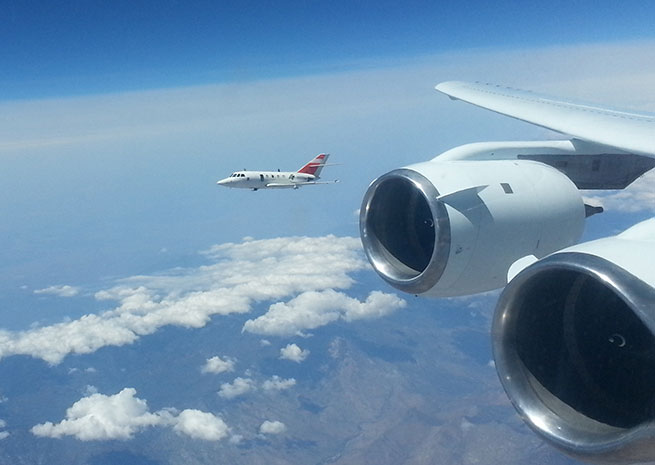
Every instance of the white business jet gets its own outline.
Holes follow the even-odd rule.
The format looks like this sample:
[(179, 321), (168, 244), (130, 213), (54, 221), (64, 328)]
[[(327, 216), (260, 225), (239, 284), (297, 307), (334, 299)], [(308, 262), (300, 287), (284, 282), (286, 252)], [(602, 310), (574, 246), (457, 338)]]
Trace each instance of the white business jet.
[(328, 159), (329, 155), (323, 153), (318, 155), (302, 167), (297, 171), (286, 172), (276, 171), (248, 171), (246, 170), (234, 172), (228, 177), (217, 182), (218, 185), (233, 188), (240, 188), (251, 189), (254, 191), (267, 188), (291, 188), (296, 189), (304, 185), (327, 184), (339, 182), (337, 180), (331, 181), (319, 181), (321, 172)]

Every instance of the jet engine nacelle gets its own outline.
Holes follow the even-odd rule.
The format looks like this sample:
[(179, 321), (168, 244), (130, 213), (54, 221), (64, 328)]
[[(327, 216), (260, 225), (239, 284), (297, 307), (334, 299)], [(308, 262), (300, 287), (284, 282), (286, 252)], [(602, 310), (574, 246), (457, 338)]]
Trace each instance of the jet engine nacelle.
[(633, 227), (620, 235), (574, 246), (552, 255), (529, 266), (512, 279), (500, 296), (493, 322), (493, 345), (496, 368), (505, 390), (523, 419), (544, 439), (573, 456), (598, 463), (631, 463), (655, 460), (655, 220), (649, 220)]
[(437, 160), (412, 165), (392, 171), (376, 179), (366, 191), (360, 212), (360, 233), (365, 252), (376, 272), (393, 287), (408, 293), (436, 296), (466, 295), (498, 288), (506, 285), (509, 266), (520, 258), (532, 255), (539, 258), (577, 242), (584, 230), (585, 208), (580, 194), (573, 182), (559, 171), (545, 164), (528, 160), (441, 161)]

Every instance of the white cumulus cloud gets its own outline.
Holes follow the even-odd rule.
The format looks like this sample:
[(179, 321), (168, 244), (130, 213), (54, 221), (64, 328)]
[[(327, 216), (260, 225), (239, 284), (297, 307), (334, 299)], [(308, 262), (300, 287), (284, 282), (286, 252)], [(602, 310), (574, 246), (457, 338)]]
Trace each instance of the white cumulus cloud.
[(96, 386), (92, 385), (86, 385), (83, 391), (83, 393), (87, 396), (88, 396), (99, 393), (98, 392), (98, 390)]
[(226, 399), (231, 399), (245, 394), (255, 389), (255, 385), (252, 379), (247, 378), (236, 377), (232, 383), (224, 383), (222, 384), (218, 393), (219, 396)]
[(192, 409), (186, 409), (177, 416), (173, 429), (180, 434), (184, 434), (193, 438), (214, 441), (222, 439), (229, 435), (229, 428), (221, 418), (210, 413)]
[(406, 302), (395, 295), (374, 291), (362, 302), (343, 293), (330, 289), (322, 291), (312, 291), (304, 292), (288, 302), (282, 302), (271, 305), (267, 313), (255, 319), (247, 320), (242, 330), (258, 334), (283, 336), (304, 335), (304, 331), (317, 328), (338, 320), (352, 321), (360, 319), (381, 317), (405, 306)]
[[(5, 431), (0, 431), (0, 440), (6, 439), (10, 434), (9, 432)], [(0, 420), (0, 429), (4, 429), (6, 426), (6, 421), (1, 419)]]
[(59, 438), (63, 436), (73, 436), (81, 440), (130, 439), (137, 431), (150, 426), (160, 425), (170, 421), (169, 414), (152, 413), (148, 411), (147, 401), (135, 397), (136, 390), (132, 388), (125, 388), (117, 394), (110, 396), (96, 393), (81, 399), (73, 404), (66, 412), (66, 418), (57, 424), (48, 422), (34, 426), (31, 431), (37, 436)]
[(295, 378), (283, 379), (276, 375), (274, 375), (270, 379), (263, 381), (262, 388), (266, 391), (276, 391), (285, 390), (295, 386), (296, 382)]
[(286, 431), (286, 427), (285, 424), (279, 421), (272, 421), (266, 420), (260, 425), (259, 432), (262, 434), (280, 434)]
[(42, 289), (34, 290), (34, 294), (44, 294), (53, 295), (61, 297), (72, 297), (78, 295), (80, 291), (80, 288), (68, 285), (54, 285)]
[(289, 344), (280, 350), (280, 359), (283, 359), (293, 361), (299, 363), (305, 360), (309, 356), (310, 352), (309, 350), (304, 350), (294, 343), (295, 344)]
[(115, 287), (96, 292), (96, 299), (116, 303), (114, 308), (99, 314), (89, 314), (75, 320), (23, 331), (0, 331), (0, 357), (21, 354), (43, 359), (52, 364), (58, 364), (69, 354), (87, 354), (109, 345), (118, 346), (132, 343), (142, 336), (148, 335), (167, 325), (197, 328), (204, 326), (213, 316), (249, 312), (256, 302), (289, 298), (306, 292), (349, 288), (354, 282), (350, 274), (366, 267), (359, 240), (351, 237), (337, 237), (330, 235), (322, 238), (290, 237), (217, 245), (204, 253), (210, 264), (196, 268), (177, 270), (155, 276), (136, 276), (121, 280)]
[(204, 373), (208, 373), (217, 374), (225, 372), (229, 372), (234, 370), (235, 360), (227, 357), (225, 359), (221, 359), (219, 356), (215, 356), (206, 360), (205, 364), (201, 370)]
[(172, 427), (177, 433), (204, 440), (219, 440), (229, 435), (229, 429), (222, 419), (209, 413), (191, 409), (184, 410), (176, 416), (174, 409), (163, 409), (154, 413), (149, 411), (146, 401), (136, 397), (136, 390), (132, 388), (125, 388), (115, 395), (108, 395), (94, 393), (75, 402), (66, 412), (66, 418), (58, 423), (46, 422), (35, 426), (30, 430), (35, 436), (57, 438), (71, 436), (83, 441), (100, 440), (129, 440), (138, 432), (149, 427)]

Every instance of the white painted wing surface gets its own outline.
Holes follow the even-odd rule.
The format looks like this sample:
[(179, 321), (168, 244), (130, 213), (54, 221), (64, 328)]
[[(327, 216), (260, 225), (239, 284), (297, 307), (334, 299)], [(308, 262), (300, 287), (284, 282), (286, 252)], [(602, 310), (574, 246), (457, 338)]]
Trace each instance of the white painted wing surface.
[(287, 183), (286, 184), (282, 183), (272, 183), (266, 184), (266, 188), (294, 188), (303, 186), (308, 185), (329, 184), (338, 183), (338, 179), (333, 181), (312, 181), (292, 183), (291, 184)]
[(489, 110), (587, 141), (612, 147), (626, 151), (655, 158), (655, 116), (647, 114), (613, 110), (597, 106), (575, 103), (534, 93), (491, 84), (450, 81), (437, 84), (436, 89), (454, 99), (458, 99)]

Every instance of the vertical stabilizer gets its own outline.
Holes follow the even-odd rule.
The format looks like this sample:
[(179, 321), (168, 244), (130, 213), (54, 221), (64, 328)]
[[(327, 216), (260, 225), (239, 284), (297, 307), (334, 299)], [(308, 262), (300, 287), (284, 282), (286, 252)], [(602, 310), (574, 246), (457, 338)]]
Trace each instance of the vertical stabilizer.
[(313, 159), (298, 170), (298, 173), (302, 173), (314, 175), (316, 178), (320, 178), (320, 172), (322, 171), (323, 167), (327, 161), (329, 154), (322, 153), (318, 155)]

